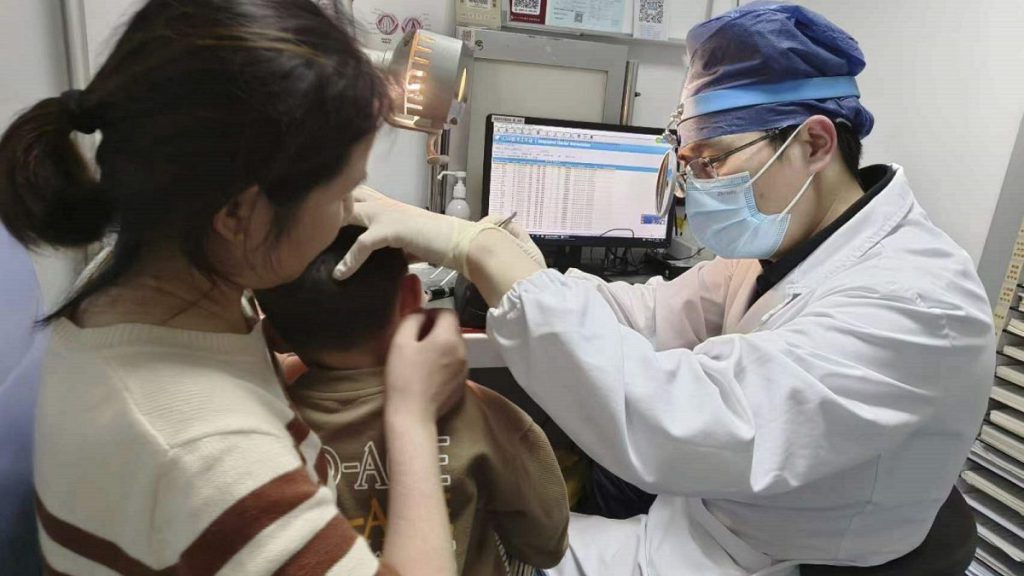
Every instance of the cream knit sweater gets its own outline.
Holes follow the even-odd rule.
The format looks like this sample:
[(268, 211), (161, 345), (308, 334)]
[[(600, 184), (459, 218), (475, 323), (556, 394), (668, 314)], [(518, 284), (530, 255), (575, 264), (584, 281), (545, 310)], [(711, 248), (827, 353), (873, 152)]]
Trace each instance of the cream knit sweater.
[(325, 485), (327, 464), (318, 439), (292, 411), (281, 386), (259, 326), (248, 335), (200, 333), (146, 325), (127, 325), (82, 330), (66, 319), (54, 323), (38, 407), (35, 453), (37, 504), (43, 553), (51, 574), (336, 574), (353, 575), (394, 574), (382, 565), (337, 510), (333, 488)]

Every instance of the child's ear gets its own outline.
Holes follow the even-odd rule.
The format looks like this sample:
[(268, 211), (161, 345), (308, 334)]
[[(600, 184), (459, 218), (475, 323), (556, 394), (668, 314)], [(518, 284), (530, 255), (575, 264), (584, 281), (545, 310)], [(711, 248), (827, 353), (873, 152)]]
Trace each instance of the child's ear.
[(421, 282), (419, 276), (412, 274), (407, 274), (401, 281), (399, 293), (399, 313), (400, 317), (404, 317), (410, 314), (421, 310), (423, 305), (423, 294)]

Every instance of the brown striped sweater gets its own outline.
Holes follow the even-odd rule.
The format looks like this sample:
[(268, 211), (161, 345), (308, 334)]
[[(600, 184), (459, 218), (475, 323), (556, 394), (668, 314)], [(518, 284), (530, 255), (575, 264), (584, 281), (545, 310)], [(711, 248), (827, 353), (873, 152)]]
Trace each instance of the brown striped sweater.
[(259, 326), (249, 335), (199, 333), (152, 326), (126, 325), (83, 330), (66, 320), (55, 322), (45, 364), (38, 408), (35, 453), (37, 504), (42, 548), (48, 573), (73, 575), (142, 574), (321, 574), (365, 576), (395, 573), (380, 562), (339, 512), (333, 487), (325, 485), (327, 464), (318, 439), (292, 411), (277, 377)]

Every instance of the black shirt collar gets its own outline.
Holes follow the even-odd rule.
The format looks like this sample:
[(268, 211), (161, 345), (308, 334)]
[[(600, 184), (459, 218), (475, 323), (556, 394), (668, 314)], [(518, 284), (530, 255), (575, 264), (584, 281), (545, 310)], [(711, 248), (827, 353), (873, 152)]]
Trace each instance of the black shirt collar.
[(837, 231), (865, 207), (890, 184), (896, 173), (894, 167), (879, 164), (866, 167), (859, 171), (858, 176), (861, 186), (868, 191), (830, 224), (810, 238), (790, 250), (781, 258), (774, 262), (762, 259), (761, 263), (763, 272), (756, 280), (756, 287), (752, 302), (756, 301), (775, 286), (794, 270)]

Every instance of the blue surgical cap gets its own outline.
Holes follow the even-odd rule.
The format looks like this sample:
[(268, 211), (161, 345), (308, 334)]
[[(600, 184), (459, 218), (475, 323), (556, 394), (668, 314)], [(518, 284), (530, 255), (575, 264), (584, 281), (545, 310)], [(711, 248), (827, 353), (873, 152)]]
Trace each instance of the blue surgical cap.
[(725, 135), (759, 131), (799, 124), (815, 114), (849, 123), (861, 139), (872, 131), (874, 117), (861, 103), (854, 78), (865, 68), (864, 57), (855, 39), (819, 14), (798, 5), (758, 0), (695, 26), (686, 37), (690, 63), (681, 103), (682, 116), (678, 129), (681, 145)]

